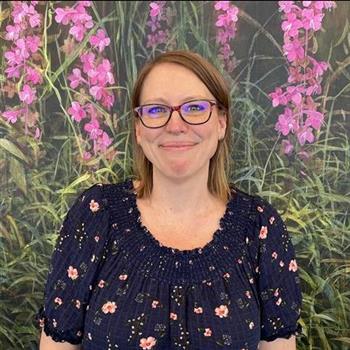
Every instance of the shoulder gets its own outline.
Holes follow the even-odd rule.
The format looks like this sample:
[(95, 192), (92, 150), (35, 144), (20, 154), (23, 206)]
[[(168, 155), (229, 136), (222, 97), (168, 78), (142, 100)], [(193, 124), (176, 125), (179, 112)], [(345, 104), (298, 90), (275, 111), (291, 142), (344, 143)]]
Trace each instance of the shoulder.
[(254, 226), (260, 226), (267, 223), (271, 224), (282, 221), (282, 219), (277, 206), (273, 204), (267, 199), (260, 195), (256, 194), (251, 194), (238, 188), (237, 186), (231, 185), (231, 189), (233, 190), (233, 196), (236, 196), (237, 205), (242, 216)]

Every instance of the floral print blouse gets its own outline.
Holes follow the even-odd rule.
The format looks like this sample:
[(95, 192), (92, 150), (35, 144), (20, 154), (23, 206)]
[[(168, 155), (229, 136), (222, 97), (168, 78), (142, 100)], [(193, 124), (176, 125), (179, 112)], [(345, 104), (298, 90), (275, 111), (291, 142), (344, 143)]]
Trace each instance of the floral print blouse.
[(272, 341), (277, 338), (288, 338), (301, 333), (301, 327), (298, 322), (302, 299), (295, 252), (285, 225), (275, 208), (261, 197), (248, 194), (236, 188), (232, 189), (232, 198), (227, 204), (226, 211), (220, 220), (220, 224), (211, 241), (202, 247), (189, 250), (180, 250), (162, 245), (141, 222), (141, 215), (138, 209), (132, 179), (116, 184), (96, 184), (81, 193), (68, 212), (62, 224), (51, 260), (44, 293), (44, 302), (36, 314), (35, 323), (57, 342), (67, 341), (72, 344), (82, 344), (83, 350), (114, 349), (171, 350), (175, 349), (198, 350), (232, 349), (237, 350), (256, 350), (260, 340)]

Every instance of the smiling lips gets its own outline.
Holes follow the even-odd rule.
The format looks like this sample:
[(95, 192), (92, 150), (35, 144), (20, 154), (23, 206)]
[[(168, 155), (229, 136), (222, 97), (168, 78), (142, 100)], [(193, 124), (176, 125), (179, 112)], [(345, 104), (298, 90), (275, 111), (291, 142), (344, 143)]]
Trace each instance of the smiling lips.
[(165, 143), (160, 146), (163, 147), (178, 147), (191, 146), (195, 145), (195, 143), (187, 142), (168, 142), (170, 143)]
[(172, 142), (173, 143), (166, 143), (162, 145), (160, 145), (160, 147), (165, 149), (172, 150), (184, 150), (192, 148), (192, 147), (197, 144), (193, 143), (179, 143), (181, 142), (176, 143)]

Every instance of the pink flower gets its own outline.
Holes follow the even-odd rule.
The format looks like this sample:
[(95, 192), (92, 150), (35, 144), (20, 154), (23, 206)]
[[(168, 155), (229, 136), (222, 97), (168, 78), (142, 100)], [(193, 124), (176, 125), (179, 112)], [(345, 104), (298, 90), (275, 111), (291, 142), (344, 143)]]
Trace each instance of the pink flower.
[(68, 80), (70, 80), (71, 81), (70, 86), (73, 90), (74, 89), (79, 86), (81, 82), (84, 82), (84, 80), (82, 76), (81, 77), (81, 73), (80, 69), (76, 68), (74, 68), (72, 74), (68, 76)]
[(171, 311), (170, 315), (170, 319), (175, 320), (177, 319), (177, 314), (176, 313), (172, 313)]
[(292, 259), (289, 264), (289, 271), (297, 272), (296, 271), (298, 270), (298, 266), (296, 260), (294, 259)]
[(302, 12), (302, 22), (305, 29), (311, 29), (315, 31), (318, 31), (321, 27), (321, 23), (324, 16), (325, 15), (321, 13), (317, 13), (312, 9), (303, 9)]
[(202, 314), (203, 312), (203, 308), (201, 307), (195, 307), (194, 310), (195, 313), (198, 314)]
[(14, 26), (10, 25), (7, 25), (6, 28), (6, 32), (5, 39), (13, 41), (18, 39), (21, 31), (21, 27), (20, 26), (15, 24)]
[(117, 304), (116, 306), (115, 302), (114, 302), (109, 301), (105, 303), (102, 307), (103, 314), (104, 313), (106, 314), (111, 313), (115, 313), (115, 312), (117, 308)]
[(160, 7), (157, 3), (153, 2), (152, 1), (149, 5), (151, 9), (150, 11), (150, 15), (151, 17), (155, 17), (159, 15), (160, 11)]
[(212, 332), (210, 328), (205, 328), (204, 336), (209, 337), (212, 335)]
[(273, 107), (276, 107), (281, 104), (282, 105), (286, 105), (288, 101), (285, 95), (280, 87), (277, 87), (274, 92), (269, 94), (269, 95), (272, 99), (272, 103)]
[(31, 66), (27, 66), (25, 67), (26, 73), (25, 78), (25, 82), (31, 82), (35, 85), (37, 84), (41, 84), (43, 81), (41, 74), (35, 69), (30, 67)]
[(73, 9), (68, 8), (64, 9), (62, 8), (59, 8), (55, 9), (56, 16), (55, 17), (55, 21), (58, 23), (62, 23), (63, 25), (67, 25), (70, 21), (72, 17), (73, 13), (75, 13), (75, 10)]
[(267, 235), (268, 231), (267, 226), (262, 226), (259, 233), (259, 238), (262, 239), (266, 239), (267, 237)]
[(299, 40), (295, 39), (294, 41), (290, 41), (290, 42), (283, 45), (283, 50), (285, 54), (286, 56), (287, 54), (287, 59), (292, 62), (298, 59), (300, 59), (304, 58), (305, 52)]
[(71, 27), (69, 31), (69, 35), (70, 34), (79, 42), (83, 41), (84, 35), (86, 31), (85, 27), (78, 22), (78, 24)]
[(99, 288), (103, 288), (105, 285), (105, 281), (104, 280), (100, 280), (98, 286)]
[(324, 119), (324, 115), (321, 113), (314, 110), (304, 110), (302, 111), (308, 115), (308, 116), (305, 122), (305, 126), (312, 126), (314, 129), (319, 130), (320, 130), (322, 124)]
[(91, 139), (95, 140), (104, 132), (100, 129), (99, 128), (99, 124), (97, 120), (95, 119), (93, 120), (91, 120), (90, 123), (85, 124), (84, 129), (85, 131), (89, 132)]
[(25, 41), (26, 45), (27, 48), (33, 53), (35, 53), (38, 49), (40, 45), (40, 38), (37, 36), (27, 36)]
[(72, 106), (68, 108), (68, 112), (72, 117), (75, 121), (79, 122), (84, 118), (86, 117), (86, 113), (79, 103), (80, 102), (73, 101), (72, 104)]
[(149, 336), (146, 340), (146, 338), (141, 338), (140, 341), (139, 347), (140, 347), (144, 350), (148, 350), (152, 349), (155, 346), (157, 341), (156, 340), (154, 337)]
[(227, 317), (229, 311), (226, 305), (220, 305), (220, 307), (215, 308), (215, 315), (221, 318)]
[(303, 26), (302, 22), (298, 19), (296, 13), (292, 12), (291, 12), (289, 13), (288, 13), (285, 21), (283, 23), (282, 21), (282, 26), (281, 26), (283, 31), (290, 36), (293, 37), (297, 36), (299, 33), (299, 29), (303, 27)]
[(225, 11), (229, 8), (230, 4), (230, 2), (228, 1), (216, 1), (215, 5), (215, 9), (218, 10), (223, 9), (221, 10)]
[(286, 13), (291, 13), (289, 12), (293, 10), (291, 9), (295, 9), (296, 5), (294, 5), (294, 1), (278, 1), (279, 9), (279, 11), (284, 11)]
[(107, 133), (103, 131), (102, 136), (101, 136), (97, 139), (97, 143), (99, 150), (101, 150), (103, 153), (109, 147), (112, 142), (112, 141), (109, 137)]
[(284, 136), (288, 135), (290, 131), (294, 131), (298, 129), (298, 126), (296, 122), (292, 112), (290, 108), (286, 108), (284, 113), (279, 115), (278, 121), (275, 126), (275, 130), (281, 132)]
[(93, 212), (97, 212), (100, 208), (99, 203), (94, 200), (91, 200), (89, 204), (90, 210)]
[(87, 52), (89, 53), (82, 54), (80, 58), (82, 63), (83, 63), (83, 72), (86, 73), (87, 73), (94, 68), (95, 53), (94, 55), (92, 52)]
[(288, 140), (282, 140), (282, 145), (281, 143), (282, 149), (284, 154), (289, 155), (291, 154), (294, 148), (294, 147), (290, 141)]
[(312, 143), (314, 140), (314, 136), (310, 127), (305, 127), (300, 130), (298, 130), (297, 135), (298, 140), (301, 146), (302, 144), (302, 146), (307, 142)]
[(106, 46), (107, 46), (110, 44), (110, 40), (105, 34), (104, 30), (100, 29), (97, 31), (97, 35), (93, 35), (91, 36), (89, 41), (91, 45), (95, 48), (98, 47), (100, 53), (101, 52), (102, 52)]
[(77, 279), (79, 275), (78, 272), (79, 271), (75, 268), (72, 267), (74, 266), (69, 266), (68, 270), (67, 268), (68, 277), (72, 279), (73, 280)]
[(93, 96), (97, 101), (100, 100), (102, 97), (103, 91), (104, 91), (103, 87), (102, 87), (98, 85), (94, 85), (96, 86), (92, 86), (89, 90), (89, 91), (92, 97)]
[(34, 137), (35, 139), (39, 139), (42, 133), (40, 129), (38, 128), (36, 128)]
[(128, 275), (126, 274), (121, 274), (120, 276), (119, 274), (119, 279), (122, 280), (126, 280), (128, 277)]
[(5, 119), (7, 119), (8, 122), (14, 124), (17, 120), (19, 116), (22, 112), (22, 110), (18, 109), (20, 110), (11, 110), (3, 112), (2, 114)]
[(61, 305), (63, 302), (61, 298), (57, 297), (54, 299), (54, 302), (59, 305)]
[(29, 85), (25, 84), (23, 87), (22, 91), (19, 92), (19, 97), (21, 101), (27, 104), (31, 104), (36, 98), (35, 93), (36, 95), (36, 90), (31, 88)]

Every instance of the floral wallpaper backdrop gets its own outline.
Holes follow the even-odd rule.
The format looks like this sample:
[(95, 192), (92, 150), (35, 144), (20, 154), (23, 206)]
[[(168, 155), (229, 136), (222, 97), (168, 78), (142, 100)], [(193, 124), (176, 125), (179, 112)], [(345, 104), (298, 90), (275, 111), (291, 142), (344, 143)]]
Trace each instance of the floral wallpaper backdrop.
[(72, 1), (0, 1), (0, 178), (1, 184), (0, 233), (0, 344), (3, 349), (37, 349), (40, 331), (33, 322), (33, 316), (42, 301), (49, 261), (61, 223), (74, 198), (84, 189), (97, 182), (120, 182), (132, 173), (130, 92), (139, 68), (149, 59), (162, 52), (174, 49), (188, 49), (198, 52), (213, 62), (224, 75), (230, 87), (233, 119), (233, 168), (231, 179), (243, 190), (261, 195), (279, 208), (291, 234), (296, 250), (303, 291), (303, 335), (298, 341), (298, 349), (349, 349), (350, 299), (349, 293), (350, 249), (350, 106), (349, 102), (350, 86), (350, 3), (329, 1)]

